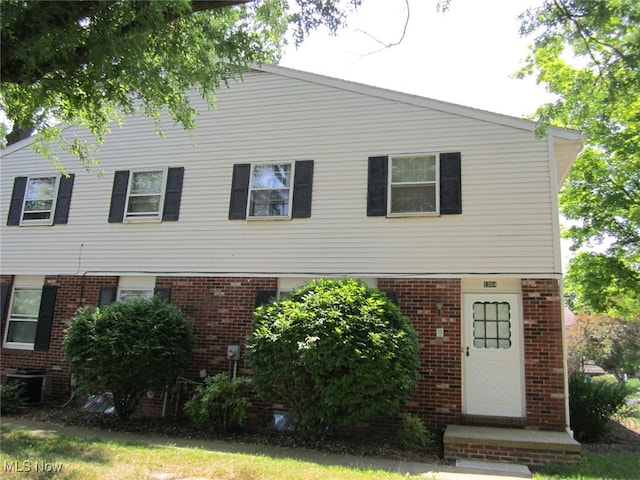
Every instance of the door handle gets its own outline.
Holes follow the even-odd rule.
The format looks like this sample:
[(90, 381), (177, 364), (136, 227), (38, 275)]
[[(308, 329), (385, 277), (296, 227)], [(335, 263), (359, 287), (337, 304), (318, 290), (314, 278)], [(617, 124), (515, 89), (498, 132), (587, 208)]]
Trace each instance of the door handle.
[(469, 356), (469, 347), (467, 346), (466, 349), (465, 354), (468, 358)]

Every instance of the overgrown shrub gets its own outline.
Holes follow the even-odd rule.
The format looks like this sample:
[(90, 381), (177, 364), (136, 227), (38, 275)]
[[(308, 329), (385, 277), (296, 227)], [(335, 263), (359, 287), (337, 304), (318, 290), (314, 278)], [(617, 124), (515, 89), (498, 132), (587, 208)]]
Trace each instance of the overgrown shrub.
[(115, 410), (120, 419), (127, 420), (133, 413), (140, 398), (148, 391), (159, 390), (174, 382), (176, 377), (188, 367), (192, 349), (191, 322), (185, 318), (179, 309), (158, 298), (151, 299), (133, 299), (97, 308), (84, 307), (78, 310), (67, 328), (64, 343), (65, 355), (77, 380), (79, 388), (86, 393), (112, 392)]
[(402, 425), (398, 433), (398, 438), (401, 446), (409, 450), (416, 451), (422, 450), (429, 446), (433, 442), (433, 437), (422, 421), (417, 415), (409, 414), (403, 418)]
[(230, 381), (227, 374), (222, 373), (206, 378), (203, 385), (196, 387), (194, 398), (185, 403), (185, 411), (195, 426), (200, 429), (226, 432), (230, 428), (241, 427), (245, 425), (249, 403), (246, 397), (251, 384), (249, 379), (242, 377), (238, 377)]
[(300, 288), (283, 300), (259, 307), (254, 314), (253, 330), (247, 341), (247, 353), (257, 391), (266, 401), (278, 402), (297, 414), (301, 424), (314, 431), (321, 432), (326, 429), (363, 420), (391, 415), (409, 398), (416, 385), (419, 364), (417, 337), (407, 318), (401, 314), (397, 306), (379, 291), (354, 280), (318, 280)]
[(25, 405), (25, 384), (20, 381), (14, 381), (9, 383), (0, 385), (0, 413), (5, 414), (13, 413), (18, 411)]
[(605, 431), (609, 420), (614, 417), (628, 411), (626, 401), (628, 394), (628, 390), (624, 384), (601, 381), (594, 381), (589, 377), (577, 372), (571, 375), (569, 379), (569, 399), (571, 427), (579, 441), (594, 441), (600, 438)]

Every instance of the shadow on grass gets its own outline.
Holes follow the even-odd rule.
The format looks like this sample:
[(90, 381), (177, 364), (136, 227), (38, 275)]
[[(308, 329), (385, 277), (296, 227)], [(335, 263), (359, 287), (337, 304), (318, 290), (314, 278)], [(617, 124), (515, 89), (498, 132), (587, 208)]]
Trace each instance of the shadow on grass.
[(43, 459), (60, 461), (69, 460), (91, 463), (106, 464), (110, 462), (110, 456), (104, 453), (104, 445), (89, 441), (85, 439), (65, 436), (52, 432), (41, 432), (24, 429), (12, 429), (2, 429), (1, 437), (2, 453), (12, 460), (23, 461), (31, 459)]

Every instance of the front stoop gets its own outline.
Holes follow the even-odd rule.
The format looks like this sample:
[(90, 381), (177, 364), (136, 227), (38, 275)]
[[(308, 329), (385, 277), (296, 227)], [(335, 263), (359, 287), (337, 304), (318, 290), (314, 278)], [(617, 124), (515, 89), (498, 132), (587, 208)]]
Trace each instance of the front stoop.
[(462, 459), (473, 459), (502, 462), (518, 463), (528, 465), (538, 465), (550, 463), (580, 463), (582, 446), (566, 432), (556, 432), (501, 428), (469, 426), (449, 425), (445, 431), (444, 440), (444, 451), (445, 459), (453, 460)]

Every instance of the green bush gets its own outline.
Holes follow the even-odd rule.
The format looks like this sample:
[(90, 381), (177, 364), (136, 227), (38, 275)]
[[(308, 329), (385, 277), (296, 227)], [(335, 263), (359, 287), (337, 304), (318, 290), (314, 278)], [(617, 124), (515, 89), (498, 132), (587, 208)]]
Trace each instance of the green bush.
[(185, 411), (195, 426), (200, 429), (226, 432), (230, 428), (241, 427), (245, 425), (249, 403), (246, 396), (251, 384), (250, 379), (238, 377), (230, 381), (227, 374), (222, 373), (206, 378), (203, 385), (199, 385), (196, 389), (194, 397), (185, 404)]
[(382, 293), (354, 280), (318, 280), (300, 288), (283, 300), (259, 307), (254, 314), (253, 330), (247, 341), (247, 354), (258, 393), (268, 401), (280, 403), (299, 417), (300, 423), (313, 431), (320, 432), (330, 428), (363, 420), (391, 415), (409, 398), (416, 385), (419, 367), (417, 337), (407, 318), (402, 315), (397, 306)]
[(191, 322), (185, 318), (179, 309), (154, 296), (154, 299), (133, 299), (97, 308), (84, 307), (78, 310), (66, 331), (64, 342), (65, 355), (77, 380), (79, 389), (86, 393), (112, 392), (115, 410), (121, 420), (127, 420), (134, 411), (140, 398), (148, 391), (159, 390), (175, 382), (175, 378), (188, 367), (192, 349)]
[(0, 413), (5, 414), (13, 413), (18, 411), (25, 405), (25, 384), (20, 381), (14, 381), (7, 384), (0, 385)]
[(629, 392), (625, 385), (620, 383), (612, 383), (605, 381), (593, 381), (590, 377), (576, 372), (569, 377), (569, 399), (571, 427), (579, 441), (596, 441), (605, 431), (609, 420), (617, 415), (621, 415), (628, 411), (626, 400)]
[(414, 451), (418, 451), (422, 450), (431, 444), (434, 439), (429, 431), (424, 425), (421, 419), (417, 416), (409, 413), (403, 420), (401, 428), (398, 434), (398, 438), (402, 447)]

